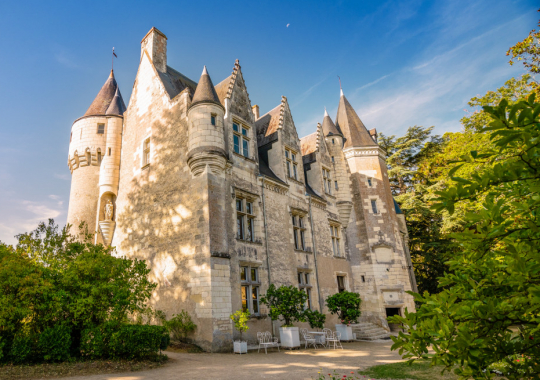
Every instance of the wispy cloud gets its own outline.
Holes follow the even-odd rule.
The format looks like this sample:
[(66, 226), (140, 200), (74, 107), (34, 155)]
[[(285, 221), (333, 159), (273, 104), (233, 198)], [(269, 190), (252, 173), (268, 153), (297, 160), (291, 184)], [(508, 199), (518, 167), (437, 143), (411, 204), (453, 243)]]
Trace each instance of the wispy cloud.
[(56, 61), (63, 66), (68, 68), (73, 69), (79, 68), (79, 64), (76, 61), (75, 57), (65, 48), (61, 46), (57, 45), (54, 49), (55, 51), (53, 54)]
[(55, 178), (63, 180), (70, 180), (70, 176), (69, 174), (65, 174), (55, 173), (53, 174)]

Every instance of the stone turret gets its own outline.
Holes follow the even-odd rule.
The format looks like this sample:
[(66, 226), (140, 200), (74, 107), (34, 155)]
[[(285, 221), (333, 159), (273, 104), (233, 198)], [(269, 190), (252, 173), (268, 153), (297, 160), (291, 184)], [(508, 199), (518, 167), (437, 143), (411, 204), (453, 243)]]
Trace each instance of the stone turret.
[[(109, 245), (114, 229), (115, 205), (118, 188), (122, 127), (123, 127), (123, 114), (126, 109), (119, 89), (112, 70), (109, 77), (84, 115), (72, 124), (68, 160), (68, 165), (72, 174), (72, 179), (67, 222), (73, 226), (72, 232), (77, 233), (79, 224), (84, 221), (87, 225), (89, 232), (95, 234), (96, 241)], [(113, 205), (107, 208), (112, 210), (106, 224), (101, 223), (107, 219), (106, 207), (109, 202)]]
[(205, 65), (188, 111), (189, 136), (188, 153), (188, 163), (193, 175), (197, 176), (203, 172), (208, 166), (215, 174), (224, 170), (228, 159), (228, 155), (225, 149), (224, 122), (224, 116), (225, 110), (223, 106), (220, 102)]

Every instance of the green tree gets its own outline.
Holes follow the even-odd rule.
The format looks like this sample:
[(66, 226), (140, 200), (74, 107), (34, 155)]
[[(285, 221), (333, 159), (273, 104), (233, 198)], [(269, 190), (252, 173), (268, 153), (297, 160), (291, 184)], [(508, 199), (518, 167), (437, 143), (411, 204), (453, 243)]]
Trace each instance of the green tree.
[[(444, 289), (440, 293), (414, 297), (421, 304), (416, 313), (408, 313), (403, 317), (394, 317), (393, 322), (405, 324), (407, 332), (394, 339), (393, 349), (398, 349), (409, 358), (428, 357), (428, 346), (436, 353), (430, 360), (435, 364), (445, 365), (449, 369), (457, 365), (455, 372), (463, 378), (489, 378), (491, 373), (483, 371), (492, 363), (506, 359), (509, 366), (517, 366), (515, 360), (508, 360), (514, 355), (523, 355), (530, 364), (525, 375), (516, 372), (507, 376), (511, 379), (539, 377), (540, 373), (540, 285), (540, 252), (538, 246), (540, 239), (540, 104), (535, 101), (534, 94), (511, 105), (505, 98), (496, 106), (484, 106), (482, 110), (492, 118), (490, 124), (479, 132), (488, 133), (493, 149), (484, 153), (473, 151), (461, 157), (462, 162), (447, 173), (453, 179), (449, 187), (439, 192), (435, 211), (445, 211), (452, 215), (462, 205), (466, 222), (464, 230), (451, 234), (461, 248), (449, 262), (450, 271), (439, 280)], [(467, 164), (479, 168), (468, 178), (459, 177), (456, 173)]]
[(281, 318), (284, 322), (283, 327), (291, 327), (294, 322), (305, 322), (304, 309), (307, 298), (307, 294), (303, 291), (294, 286), (287, 286), (283, 285), (276, 289), (275, 284), (271, 284), (268, 289), (266, 294), (261, 298), (261, 302), (269, 307), (270, 311), (269, 314), (272, 320), (278, 320)]
[(236, 312), (230, 315), (230, 319), (233, 321), (235, 329), (240, 332), (240, 339), (242, 342), (242, 337), (243, 333), (249, 329), (249, 326), (247, 326), (247, 322), (249, 321), (250, 315), (249, 311), (237, 310)]
[(326, 300), (326, 304), (331, 314), (337, 314), (342, 324), (358, 323), (358, 319), (361, 314), (360, 308), (361, 304), (360, 294), (348, 291), (344, 291), (330, 296)]

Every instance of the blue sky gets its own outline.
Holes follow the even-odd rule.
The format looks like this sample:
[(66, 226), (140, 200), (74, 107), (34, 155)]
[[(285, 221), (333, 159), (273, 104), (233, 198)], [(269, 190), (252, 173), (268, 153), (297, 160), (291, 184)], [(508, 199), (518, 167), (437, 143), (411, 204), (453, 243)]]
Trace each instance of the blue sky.
[(66, 219), (70, 186), (70, 174), (67, 163), (70, 129), (74, 120), (83, 115), (108, 76), (112, 46), (116, 48), (115, 74), (126, 103), (129, 99), (139, 61), (140, 40), (153, 25), (168, 36), (168, 64), (194, 80), (199, 78), (203, 65), (207, 66), (215, 84), (231, 74), (235, 58), (240, 60), (252, 104), (258, 104), (263, 114), (279, 104), (281, 95), (287, 95), (299, 135), (304, 136), (314, 131), (317, 122), (321, 122), (325, 106), (334, 119), (339, 99), (339, 74), (346, 95), (366, 125), (386, 134), (401, 134), (411, 125), (434, 126), (437, 133), (460, 130), (459, 122), (471, 97), (499, 87), (506, 79), (525, 73), (521, 65), (509, 66), (505, 51), (537, 25), (538, 4), (531, 0), (488, 0), (470, 1), (454, 0), (412, 1), (274, 1), (270, 2), (150, 1), (1, 1), (0, 22), (3, 31), (0, 40), (0, 204), (0, 241), (15, 243), (14, 234), (34, 229), (39, 221), (52, 217), (63, 225)]

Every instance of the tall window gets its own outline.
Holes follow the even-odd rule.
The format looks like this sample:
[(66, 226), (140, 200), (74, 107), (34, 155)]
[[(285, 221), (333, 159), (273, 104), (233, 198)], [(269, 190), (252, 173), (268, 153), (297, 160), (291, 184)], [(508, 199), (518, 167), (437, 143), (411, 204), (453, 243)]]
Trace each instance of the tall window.
[(334, 156), (331, 156), (331, 159), (334, 164), (335, 161)]
[(86, 159), (88, 167), (90, 164), (91, 166), (91, 153), (88, 149), (86, 152)]
[(336, 181), (334, 181), (335, 187), (336, 192), (338, 189), (338, 182)]
[(233, 122), (233, 134), (234, 152), (241, 155), (245, 157), (249, 157), (249, 142), (250, 140), (248, 136), (248, 132), (249, 128), (236, 122)]
[(323, 176), (324, 188), (326, 193), (331, 194), (331, 185), (332, 183), (330, 175), (330, 170), (323, 168)]
[(305, 221), (303, 216), (297, 215), (292, 215), (293, 232), (294, 238), (295, 249), (306, 251), (305, 238)]
[(374, 214), (378, 214), (377, 203), (377, 201), (375, 200), (371, 200), (371, 202), (372, 210)]
[(298, 170), (297, 153), (287, 148), (285, 150), (285, 154), (287, 170), (287, 176), (296, 180), (298, 180)]
[(254, 241), (254, 220), (255, 218), (253, 206), (253, 202), (242, 198), (236, 198), (237, 224), (237, 238), (241, 240)]
[(369, 188), (370, 187), (372, 187), (372, 178), (368, 177), (367, 180)]
[(143, 166), (149, 165), (150, 163), (150, 138), (146, 138), (148, 139), (144, 140), (143, 147)]
[(98, 124), (97, 133), (100, 134), (104, 134), (105, 128), (105, 124), (101, 123)]
[(97, 154), (97, 159), (98, 165), (101, 165), (102, 160), (102, 156), (101, 151), (98, 151)]
[(337, 276), (338, 292), (340, 293), (346, 290), (345, 285), (345, 276), (341, 275), (339, 275)]
[(334, 256), (341, 256), (340, 245), (340, 230), (338, 226), (334, 225), (330, 225), (330, 229), (331, 239), (333, 251)]
[(299, 289), (307, 293), (307, 298), (305, 307), (308, 309), (312, 309), (312, 304), (311, 295), (312, 287), (310, 281), (310, 273), (308, 272), (298, 271), (298, 275)]
[(242, 307), (243, 311), (248, 311), (252, 314), (259, 314), (259, 288), (260, 284), (258, 267), (242, 266), (240, 268), (241, 291)]
[(214, 127), (216, 124), (216, 114), (211, 114), (211, 123)]

